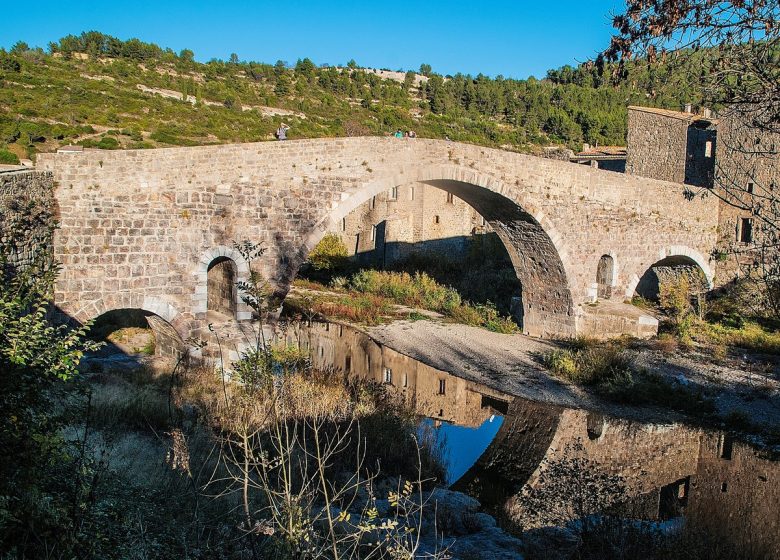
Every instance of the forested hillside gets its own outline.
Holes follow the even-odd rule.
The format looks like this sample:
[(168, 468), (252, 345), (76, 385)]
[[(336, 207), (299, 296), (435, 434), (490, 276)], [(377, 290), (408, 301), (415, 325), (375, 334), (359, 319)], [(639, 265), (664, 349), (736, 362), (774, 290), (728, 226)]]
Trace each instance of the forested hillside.
[(419, 137), (444, 138), (531, 152), (542, 145), (559, 144), (579, 149), (582, 143), (623, 145), (626, 128), (626, 105), (639, 104), (675, 108), (698, 99), (691, 74), (706, 71), (706, 52), (687, 55), (681, 64), (656, 66), (634, 65), (620, 84), (612, 84), (595, 64), (551, 70), (544, 79), (519, 80), (466, 75), (440, 76), (422, 64), (421, 72), (379, 72), (362, 69), (352, 61), (343, 67), (316, 66), (309, 58), (290, 65), (280, 61), (274, 64), (241, 61), (235, 54), (227, 61), (195, 62), (192, 50), (177, 52), (134, 39), (123, 41), (95, 31), (51, 42), (45, 51), (19, 42), (8, 51), (0, 49), (0, 164), (70, 143), (109, 149), (256, 141), (270, 139), (282, 120), (291, 126), (289, 138), (387, 134), (399, 128), (416, 131)]

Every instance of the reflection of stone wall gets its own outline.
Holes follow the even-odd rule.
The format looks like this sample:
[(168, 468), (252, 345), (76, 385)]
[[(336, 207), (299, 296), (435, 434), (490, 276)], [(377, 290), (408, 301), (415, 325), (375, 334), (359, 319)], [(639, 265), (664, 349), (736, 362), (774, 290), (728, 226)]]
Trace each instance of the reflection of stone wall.
[(695, 480), (692, 484), (690, 500), (687, 515), (692, 525), (706, 530), (708, 534), (721, 538), (745, 553), (745, 557), (766, 560), (778, 558), (780, 554), (780, 462), (763, 459), (757, 451), (742, 443), (731, 442), (722, 435), (715, 433), (703, 435)]
[(315, 323), (310, 327), (291, 327), (286, 334), (287, 342), (308, 348), (314, 365), (321, 368), (333, 367), (355, 377), (386, 384), (403, 397), (421, 415), (460, 425), (476, 427), (480, 425), (496, 411), (484, 400), (483, 395), (506, 403), (507, 397), (496, 391), (454, 376), (426, 365), (376, 342), (364, 333), (355, 329), (331, 323)]

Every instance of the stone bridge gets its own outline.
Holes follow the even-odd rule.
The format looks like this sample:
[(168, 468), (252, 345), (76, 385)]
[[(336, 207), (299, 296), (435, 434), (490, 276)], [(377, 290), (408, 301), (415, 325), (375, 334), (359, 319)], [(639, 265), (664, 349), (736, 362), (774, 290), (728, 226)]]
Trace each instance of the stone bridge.
[(419, 181), (455, 194), (476, 209), (504, 242), (522, 286), (523, 332), (535, 336), (569, 336), (600, 330), (589, 308), (597, 295), (618, 305), (632, 295), (642, 275), (657, 261), (696, 263), (712, 285), (709, 255), (715, 244), (718, 211), (715, 197), (686, 200), (681, 185), (604, 171), (585, 166), (470, 145), (434, 140), (382, 138), (344, 138), (128, 151), (89, 151), (39, 155), (37, 167), (53, 172), (61, 227), (55, 238), (55, 254), (63, 266), (54, 297), (61, 310), (82, 323), (113, 309), (145, 309), (170, 323), (183, 338), (205, 325), (213, 291), (220, 291), (230, 300), (224, 310), (240, 321), (251, 317), (230, 285), (211, 285), (209, 271), (217, 265), (231, 267), (230, 282), (246, 277), (249, 267), (232, 247), (233, 241), (250, 240), (261, 243), (268, 249), (257, 266), (283, 298), (307, 254), (328, 230), (337, 231), (343, 216), (378, 193)]

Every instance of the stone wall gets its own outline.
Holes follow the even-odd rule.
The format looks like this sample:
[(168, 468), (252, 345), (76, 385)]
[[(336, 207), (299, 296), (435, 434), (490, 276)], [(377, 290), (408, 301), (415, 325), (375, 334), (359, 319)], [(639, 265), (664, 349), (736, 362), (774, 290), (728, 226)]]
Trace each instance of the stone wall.
[(58, 305), (82, 321), (114, 308), (141, 308), (157, 313), (186, 337), (197, 328), (205, 326), (207, 306), (207, 267), (216, 255), (232, 257), (240, 268), (246, 264), (230, 248), (234, 239), (261, 242), (268, 250), (256, 266), (282, 297), (306, 255), (327, 231), (337, 231), (343, 217), (371, 198), (394, 187), (424, 182), (454, 194), (480, 213), (505, 244), (523, 287), (524, 332), (538, 336), (576, 334), (579, 308), (596, 288), (596, 269), (601, 255), (614, 255), (616, 274), (613, 297), (619, 301), (630, 293), (648, 266), (670, 254), (687, 253), (707, 271), (716, 233), (717, 203), (712, 199), (686, 201), (679, 185), (593, 169), (585, 166), (475, 146), (433, 140), (381, 138), (344, 138), (164, 149), (115, 151), (86, 150), (81, 153), (40, 154), (38, 166), (55, 174), (62, 226), (55, 236), (55, 252), (64, 267), (55, 292)]
[(689, 121), (672, 115), (667, 116), (640, 108), (630, 107), (628, 113), (627, 148), (626, 173), (670, 182), (683, 183), (685, 179), (686, 159)]
[(48, 261), (52, 252), (51, 238), (56, 218), (56, 207), (53, 195), (53, 180), (51, 172), (16, 171), (0, 173), (0, 242), (8, 252), (9, 262), (4, 263), (4, 273), (11, 274), (20, 267), (28, 265), (43, 254)]
[[(755, 201), (761, 201), (763, 206), (767, 206), (767, 201), (777, 196), (777, 190), (780, 185), (780, 134), (761, 132), (746, 125), (744, 118), (734, 113), (725, 115), (719, 120), (718, 132), (716, 186), (720, 200), (718, 231), (718, 249), (722, 256), (717, 265), (717, 283), (722, 284), (739, 275), (743, 267), (750, 265), (761, 256), (756, 248), (762, 241), (760, 220), (756, 219), (749, 209)], [(741, 241), (745, 220), (751, 220), (753, 241), (745, 243)]]
[(462, 200), (444, 191), (422, 183), (416, 183), (401, 186), (378, 194), (358, 207), (345, 217), (336, 232), (340, 235), (346, 246), (350, 255), (355, 255), (361, 263), (387, 265), (406, 258), (413, 254), (442, 255), (454, 261), (463, 258), (468, 247), (467, 240), (473, 233), (486, 231), (487, 226), (477, 212)]

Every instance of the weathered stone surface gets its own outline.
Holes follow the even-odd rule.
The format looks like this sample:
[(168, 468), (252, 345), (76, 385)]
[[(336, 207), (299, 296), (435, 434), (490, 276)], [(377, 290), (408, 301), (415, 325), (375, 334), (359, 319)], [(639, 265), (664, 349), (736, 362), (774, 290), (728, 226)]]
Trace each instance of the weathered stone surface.
[(717, 202), (711, 199), (685, 200), (680, 186), (531, 156), (444, 141), (373, 138), (346, 138), (132, 151), (86, 151), (75, 154), (41, 154), (38, 166), (54, 173), (62, 226), (55, 239), (55, 252), (63, 267), (55, 297), (64, 311), (82, 322), (114, 308), (141, 308), (160, 313), (186, 338), (193, 330), (205, 326), (207, 267), (219, 255), (236, 261), (239, 281), (246, 276), (246, 265), (230, 247), (233, 240), (261, 241), (268, 250), (258, 267), (280, 295), (284, 295), (306, 254), (328, 230), (337, 230), (343, 217), (373, 196), (396, 186), (424, 182), (449, 191), (475, 208), (504, 241), (523, 287), (524, 331), (535, 336), (573, 335), (584, 330), (577, 304), (593, 298), (598, 262), (603, 255), (612, 255), (615, 265), (611, 298), (618, 300), (630, 295), (646, 268), (666, 256), (681, 254), (698, 263), (711, 280), (708, 258), (716, 238)]

